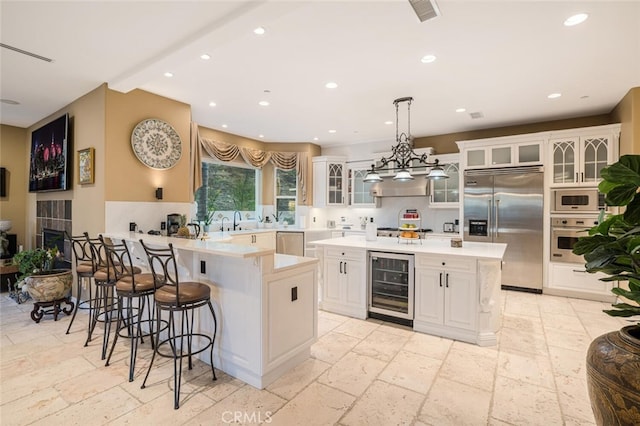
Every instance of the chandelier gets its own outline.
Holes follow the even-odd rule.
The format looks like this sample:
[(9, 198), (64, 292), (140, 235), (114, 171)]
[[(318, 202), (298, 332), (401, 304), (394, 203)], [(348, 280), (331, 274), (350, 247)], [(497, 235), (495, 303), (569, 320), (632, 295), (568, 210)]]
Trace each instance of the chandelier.
[[(394, 169), (399, 170), (392, 180), (403, 181), (409, 181), (414, 179), (410, 172), (410, 169), (417, 168), (431, 168), (426, 179), (446, 179), (448, 177), (440, 165), (438, 159), (433, 162), (429, 162), (427, 153), (419, 155), (413, 151), (412, 142), (412, 138), (410, 132), (410, 107), (413, 100), (413, 97), (404, 97), (393, 100), (396, 110), (396, 145), (392, 148), (392, 152), (391, 156), (381, 158), (379, 166), (371, 165), (371, 170), (367, 170), (367, 174), (363, 180), (365, 182), (381, 182), (382, 178), (379, 176), (378, 171), (385, 170), (389, 170), (388, 164), (395, 163)], [(399, 133), (398, 121), (399, 103), (407, 102), (407, 133)], [(413, 163), (416, 159), (418, 163)]]

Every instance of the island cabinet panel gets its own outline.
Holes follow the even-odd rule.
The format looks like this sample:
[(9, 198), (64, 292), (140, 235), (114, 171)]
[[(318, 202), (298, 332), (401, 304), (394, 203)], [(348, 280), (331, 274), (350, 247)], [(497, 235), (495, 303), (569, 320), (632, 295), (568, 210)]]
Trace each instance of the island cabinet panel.
[(323, 257), (323, 273), (322, 298), (321, 309), (328, 311), (363, 319), (367, 317), (366, 306), (366, 251), (362, 249), (334, 248), (326, 248)]

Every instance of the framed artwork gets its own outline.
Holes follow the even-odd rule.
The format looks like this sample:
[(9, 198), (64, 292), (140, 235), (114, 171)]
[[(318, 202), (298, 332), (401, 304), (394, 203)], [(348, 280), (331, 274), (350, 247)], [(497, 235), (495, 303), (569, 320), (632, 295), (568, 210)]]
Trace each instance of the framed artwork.
[(94, 156), (94, 147), (83, 149), (78, 151), (78, 172), (79, 184), (90, 184), (94, 183), (94, 163), (95, 165)]

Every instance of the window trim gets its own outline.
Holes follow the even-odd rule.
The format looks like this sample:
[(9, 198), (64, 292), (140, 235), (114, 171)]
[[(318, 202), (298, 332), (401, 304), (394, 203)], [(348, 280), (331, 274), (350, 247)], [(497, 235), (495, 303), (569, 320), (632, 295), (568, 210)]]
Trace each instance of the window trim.
[[(298, 203), (298, 191), (299, 181), (296, 169), (288, 170), (280, 168), (274, 165), (273, 170), (273, 183), (274, 205), (274, 211), (277, 215), (278, 211), (278, 200), (283, 199), (288, 200), (293, 199), (294, 201), (293, 222), (288, 225), (294, 225), (297, 223)], [(295, 182), (296, 190), (294, 196), (278, 195), (277, 186), (278, 179), (277, 176), (279, 170), (286, 172), (294, 172), (295, 176)]]

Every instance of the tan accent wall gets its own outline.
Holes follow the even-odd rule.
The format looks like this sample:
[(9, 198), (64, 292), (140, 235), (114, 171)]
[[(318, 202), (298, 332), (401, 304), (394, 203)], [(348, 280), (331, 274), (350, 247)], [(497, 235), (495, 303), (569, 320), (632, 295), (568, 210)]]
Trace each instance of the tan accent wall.
[(459, 151), (455, 141), (479, 139), (549, 131), (593, 126), (610, 124), (619, 122), (612, 118), (610, 114), (603, 114), (594, 116), (550, 121), (520, 125), (468, 131), (426, 137), (414, 138), (414, 144), (415, 148), (433, 147), (437, 154), (456, 153)]
[[(134, 90), (126, 94), (107, 89), (106, 97), (104, 173), (105, 201), (131, 201), (150, 202), (155, 201), (155, 188), (163, 187), (163, 202), (190, 202), (189, 178), (190, 174), (190, 130), (191, 114), (190, 105), (140, 90)], [(131, 146), (131, 134), (136, 125), (143, 120), (150, 118), (160, 119), (170, 124), (180, 136), (182, 145), (182, 155), (177, 164), (169, 170), (152, 170), (137, 159)]]
[[(77, 235), (86, 231), (93, 235), (104, 231), (104, 153), (105, 137), (104, 126), (106, 85), (102, 85), (76, 100), (67, 106), (33, 125), (27, 129), (27, 144), (30, 148), (31, 133), (43, 125), (57, 118), (64, 113), (68, 113), (70, 118), (72, 189), (65, 191), (48, 192), (31, 194), (27, 195), (26, 209), (27, 223), (26, 228), (27, 237), (26, 248), (35, 247), (35, 235), (40, 232), (36, 228), (36, 202), (43, 200), (72, 200), (72, 234)], [(89, 147), (95, 147), (95, 184), (78, 185), (77, 160), (77, 150)], [(25, 154), (25, 160), (28, 165), (29, 157), (29, 148)], [(25, 180), (29, 171), (25, 170)], [(25, 191), (29, 190), (25, 185)]]
[(6, 187), (7, 195), (0, 198), (0, 220), (12, 220), (12, 229), (8, 232), (17, 235), (17, 245), (24, 245), (26, 237), (26, 219), (28, 186), (28, 155), (30, 143), (27, 138), (27, 129), (4, 125), (0, 125), (0, 166), (6, 168)]
[(615, 122), (621, 122), (620, 155), (631, 154), (640, 154), (640, 87), (636, 87), (631, 89), (622, 99), (614, 109), (611, 114)]

